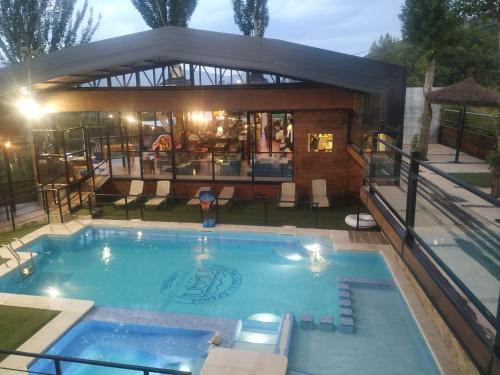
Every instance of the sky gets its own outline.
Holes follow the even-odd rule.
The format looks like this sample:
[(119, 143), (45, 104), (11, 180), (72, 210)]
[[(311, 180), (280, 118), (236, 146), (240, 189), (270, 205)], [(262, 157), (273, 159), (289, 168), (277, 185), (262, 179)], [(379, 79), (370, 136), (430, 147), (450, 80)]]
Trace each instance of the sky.
[[(367, 53), (373, 41), (388, 32), (396, 36), (400, 36), (400, 23), (398, 15), (404, 0), (269, 0), (270, 24), (264, 36), (345, 53), (363, 55)], [(103, 14), (101, 24), (94, 37), (94, 41), (128, 34), (149, 29), (130, 0), (89, 0), (89, 4), (93, 7), (95, 12)], [(191, 28), (240, 34), (239, 30), (233, 21), (232, 0), (200, 0), (189, 24)]]

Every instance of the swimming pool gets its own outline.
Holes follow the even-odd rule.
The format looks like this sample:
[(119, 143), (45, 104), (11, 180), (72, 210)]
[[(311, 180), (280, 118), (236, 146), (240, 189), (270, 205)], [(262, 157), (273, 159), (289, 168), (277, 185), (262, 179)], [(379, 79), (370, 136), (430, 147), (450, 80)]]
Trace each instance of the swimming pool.
[[(62, 353), (66, 356), (112, 362), (189, 371), (201, 368), (201, 364), (208, 351), (208, 341), (214, 332), (193, 330), (167, 328), (154, 326), (145, 326), (97, 321), (93, 320), (79, 323), (52, 346), (46, 353), (56, 355)], [(138, 372), (95, 366), (62, 362), (61, 366), (64, 373), (84, 375), (97, 374), (134, 374)], [(37, 360), (30, 368), (30, 373), (55, 373), (53, 362), (48, 360)]]
[(268, 313), (280, 316), (285, 312), (293, 312), (297, 317), (308, 312), (316, 317), (331, 315), (339, 322), (339, 294), (336, 287), (338, 280), (386, 280), (388, 284), (366, 283), (351, 283), (353, 307), (356, 317), (356, 333), (351, 335), (336, 332), (306, 331), (295, 327), (290, 352), (290, 368), (319, 375), (331, 373), (327, 370), (335, 367), (344, 369), (345, 374), (368, 371), (372, 374), (438, 374), (438, 369), (397, 287), (391, 284), (392, 277), (382, 256), (378, 253), (340, 251), (333, 249), (329, 238), (240, 232), (169, 230), (88, 227), (72, 236), (46, 236), (30, 244), (29, 248), (37, 253), (37, 273), (20, 284), (14, 272), (0, 279), (0, 290), (19, 293), (95, 300), (97, 306), (103, 306), (238, 319), (244, 320), (253, 314)]

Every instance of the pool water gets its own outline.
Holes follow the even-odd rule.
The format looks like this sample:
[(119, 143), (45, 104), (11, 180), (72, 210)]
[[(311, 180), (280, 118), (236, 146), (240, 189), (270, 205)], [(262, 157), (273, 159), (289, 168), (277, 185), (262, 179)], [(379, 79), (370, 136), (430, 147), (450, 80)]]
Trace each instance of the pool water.
[[(37, 272), (21, 284), (15, 272), (0, 279), (0, 291), (95, 300), (97, 306), (115, 307), (242, 319), (260, 313), (282, 314), (289, 311), (298, 316), (305, 313), (313, 313), (317, 321), (320, 316), (329, 315), (339, 321), (339, 301), (336, 285), (337, 277), (355, 277), (376, 280), (393, 280), (382, 256), (377, 253), (340, 251), (332, 249), (329, 238), (238, 232), (217, 232), (89, 227), (72, 236), (46, 236), (29, 245), (29, 249), (39, 254), (36, 258)], [(399, 291), (395, 286), (369, 287), (360, 285), (352, 289), (357, 332), (351, 335), (337, 332), (304, 331), (295, 325), (289, 360), (291, 369), (321, 375), (331, 374), (331, 368), (343, 368), (342, 374), (354, 374), (367, 371), (371, 374), (439, 374), (437, 367)]]
[[(160, 368), (166, 368), (187, 371), (191, 371), (200, 367), (208, 351), (208, 341), (214, 332), (125, 324), (96, 321), (85, 321), (79, 323), (46, 352), (55, 355), (63, 353), (67, 356), (111, 362), (116, 362)], [(79, 375), (90, 374), (134, 374), (138, 372), (119, 369), (62, 362), (62, 373)], [(46, 360), (39, 360), (30, 366), (30, 373), (55, 373), (53, 362)]]

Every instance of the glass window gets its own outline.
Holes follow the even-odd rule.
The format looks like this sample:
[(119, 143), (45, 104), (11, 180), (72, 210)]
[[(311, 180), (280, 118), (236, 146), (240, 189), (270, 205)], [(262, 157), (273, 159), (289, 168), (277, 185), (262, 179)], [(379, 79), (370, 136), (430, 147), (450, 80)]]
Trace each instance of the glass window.
[(329, 133), (316, 133), (312, 134), (308, 134), (308, 152), (332, 152), (333, 148), (333, 134)]

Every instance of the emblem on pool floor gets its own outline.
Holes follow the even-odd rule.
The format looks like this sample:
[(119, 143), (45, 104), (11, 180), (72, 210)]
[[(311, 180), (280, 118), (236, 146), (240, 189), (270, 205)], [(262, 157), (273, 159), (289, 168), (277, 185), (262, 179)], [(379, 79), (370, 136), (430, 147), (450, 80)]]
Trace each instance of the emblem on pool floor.
[(160, 289), (161, 293), (167, 296), (163, 304), (166, 305), (172, 302), (187, 304), (197, 304), (210, 303), (228, 297), (240, 287), (242, 280), (240, 273), (233, 269), (222, 265), (206, 265), (208, 266), (196, 267), (175, 272), (162, 282)]

